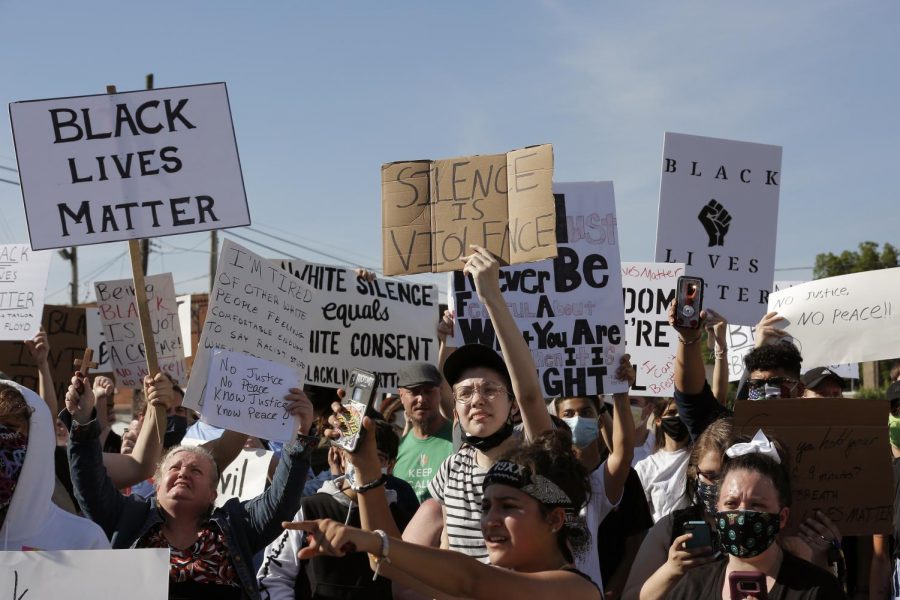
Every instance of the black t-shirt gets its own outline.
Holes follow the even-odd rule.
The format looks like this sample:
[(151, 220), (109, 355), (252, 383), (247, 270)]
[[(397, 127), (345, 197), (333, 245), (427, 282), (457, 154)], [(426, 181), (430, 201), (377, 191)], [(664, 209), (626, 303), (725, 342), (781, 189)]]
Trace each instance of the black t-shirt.
[(894, 558), (900, 558), (900, 457), (893, 459), (893, 473), (895, 493), (894, 498), (894, 511), (893, 534), (893, 554)]
[(624, 488), (622, 499), (618, 507), (609, 513), (599, 526), (597, 533), (599, 561), (604, 586), (608, 585), (609, 581), (624, 557), (626, 538), (644, 532), (654, 524), (639, 477), (634, 469), (630, 469)]
[[(846, 596), (834, 576), (819, 567), (785, 552), (781, 567), (776, 578), (776, 583), (768, 594), (768, 600), (846, 600)], [(722, 589), (725, 582), (725, 573), (728, 561), (719, 561), (689, 570), (668, 595), (668, 600), (696, 600), (700, 598), (714, 600), (720, 600), (722, 596)]]

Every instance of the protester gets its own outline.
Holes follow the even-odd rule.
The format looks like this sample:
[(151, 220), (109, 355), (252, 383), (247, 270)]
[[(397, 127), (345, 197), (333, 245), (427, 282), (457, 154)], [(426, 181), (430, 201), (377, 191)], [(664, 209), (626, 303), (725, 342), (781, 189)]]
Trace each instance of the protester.
[(890, 402), (890, 412), (888, 417), (890, 449), (892, 457), (894, 493), (893, 536), (873, 535), (873, 553), (869, 577), (870, 600), (900, 599), (900, 381), (894, 381), (887, 389), (887, 398)]
[[(179, 446), (170, 449), (159, 463), (155, 477), (156, 497), (149, 499), (135, 495), (123, 496), (106, 475), (99, 442), (99, 425), (94, 415), (95, 398), (89, 382), (77, 372), (66, 394), (66, 407), (71, 416), (69, 455), (76, 495), (85, 514), (101, 526), (116, 548), (162, 547), (170, 549), (170, 598), (191, 597), (214, 594), (219, 598), (260, 598), (253, 570), (252, 557), (280, 533), (279, 522), (291, 517), (296, 510), (308, 467), (302, 442), (287, 444), (271, 486), (260, 496), (250, 501), (229, 500), (222, 508), (214, 508), (213, 502), (217, 494), (218, 470), (214, 457), (204, 448)], [(299, 432), (306, 434), (312, 422), (312, 406), (300, 389), (290, 389), (288, 410), (300, 420)], [(165, 378), (158, 374), (145, 380), (148, 403), (161, 408), (170, 398), (163, 397), (171, 388), (165, 385)]]
[(633, 467), (656, 450), (656, 431), (648, 426), (660, 398), (632, 396), (629, 401), (635, 429), (634, 440), (634, 449), (631, 467)]
[(122, 437), (112, 431), (112, 425), (115, 421), (115, 415), (114, 411), (115, 405), (115, 384), (109, 377), (101, 375), (96, 377), (93, 382), (94, 392), (97, 404), (98, 420), (101, 428), (100, 439), (104, 452), (115, 453), (121, 453)]
[(686, 427), (679, 417), (674, 399), (667, 402), (659, 404), (655, 416), (655, 426), (657, 433), (657, 448), (655, 452), (637, 464), (635, 468), (640, 480), (655, 523), (673, 510), (684, 507), (687, 502), (682, 493), (685, 485), (685, 479), (689, 456), (690, 438)]
[(0, 462), (3, 468), (0, 472), (0, 542), (3, 550), (68, 550), (109, 548), (109, 542), (100, 527), (90, 521), (62, 510), (51, 501), (54, 491), (54, 450), (55, 446), (54, 421), (44, 400), (31, 390), (9, 380), (0, 380)]
[(710, 309), (706, 309), (707, 319), (705, 325), (705, 329), (707, 333), (708, 346), (714, 357), (714, 367), (712, 385), (712, 391), (714, 396), (721, 405), (727, 405), (728, 401), (730, 369), (728, 363), (728, 347), (727, 343), (728, 331), (728, 324), (725, 318)]
[(787, 525), (792, 501), (790, 479), (775, 446), (759, 434), (753, 442), (732, 448), (733, 454), (724, 467), (717, 502), (716, 522), (722, 551), (728, 554), (728, 560), (699, 566), (686, 572), (667, 597), (673, 600), (685, 600), (729, 598), (729, 577), (736, 572), (760, 572), (764, 574), (769, 597), (785, 600), (806, 599), (828, 600), (847, 598), (836, 579), (828, 572), (792, 555), (775, 542), (778, 532)]
[(844, 380), (836, 373), (827, 367), (817, 367), (808, 371), (802, 376), (801, 381), (805, 388), (804, 397), (815, 398), (836, 398), (843, 397)]

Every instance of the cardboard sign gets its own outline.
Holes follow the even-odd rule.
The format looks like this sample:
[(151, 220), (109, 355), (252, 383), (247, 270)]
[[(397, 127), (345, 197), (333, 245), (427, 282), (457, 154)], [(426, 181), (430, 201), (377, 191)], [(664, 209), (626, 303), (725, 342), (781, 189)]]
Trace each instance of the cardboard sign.
[(0, 340), (22, 340), (31, 339), (39, 330), (50, 263), (51, 253), (33, 251), (25, 244), (0, 245)]
[[(110, 364), (113, 368), (118, 386), (141, 390), (144, 376), (148, 374), (133, 281), (129, 279), (95, 282), (94, 287)], [(145, 287), (153, 336), (160, 370), (169, 375), (177, 382), (182, 383), (186, 380), (182, 333), (182, 328), (179, 321), (173, 278), (171, 273), (146, 276)]]
[[(615, 372), (625, 349), (621, 271), (612, 182), (555, 183), (558, 253), (557, 258), (524, 267), (501, 268), (501, 288), (504, 298), (531, 349), (546, 397), (587, 395), (625, 391), (628, 385), (615, 379)], [(457, 314), (453, 341), (457, 347), (467, 343), (479, 343), (499, 349), (499, 344), (485, 307), (479, 301), (471, 278), (459, 271), (451, 274), (449, 306)]]
[(130, 600), (164, 600), (168, 599), (169, 577), (169, 548), (161, 549), (47, 551), (15, 551), (3, 552), (3, 568), (0, 572), (0, 588), (5, 596), (13, 600), (30, 600), (40, 598), (65, 598), (75, 596), (83, 598), (110, 598), (120, 596), (125, 589)]
[(290, 388), (301, 388), (301, 380), (296, 370), (291, 367), (238, 352), (217, 349), (212, 355), (201, 411), (201, 419), (211, 425), (265, 439), (286, 442), (292, 440), (298, 426), (298, 420), (287, 411), (288, 402), (284, 399)]
[(184, 405), (199, 412), (202, 404), (213, 349), (219, 348), (241, 352), (290, 366), (302, 374), (306, 368), (306, 351), (309, 334), (308, 316), (320, 308), (314, 301), (314, 291), (304, 283), (260, 256), (230, 240), (225, 240), (219, 256), (215, 284), (210, 296), (206, 316), (185, 394)]
[(897, 356), (897, 341), (900, 337), (900, 319), (898, 315), (900, 292), (900, 267), (859, 273), (816, 280), (773, 293), (769, 300), (769, 310), (778, 312), (785, 320), (782, 325), (802, 352), (805, 365), (812, 366), (891, 359)]
[(32, 249), (45, 249), (178, 234), (247, 225), (251, 224), (232, 124), (225, 83), (201, 85), (10, 103), (10, 114)]
[(282, 260), (280, 266), (316, 290), (316, 298), (322, 309), (308, 315), (310, 330), (305, 377), (306, 383), (332, 387), (343, 387), (352, 367), (378, 373), (381, 391), (397, 393), (396, 372), (409, 362), (426, 362), (437, 364), (438, 344), (436, 338), (436, 326), (439, 316), (437, 289), (433, 286), (388, 279), (376, 279), (373, 283), (357, 277), (353, 270), (340, 267), (315, 264), (299, 260)]
[(470, 254), (470, 244), (486, 247), (505, 264), (523, 263), (556, 256), (554, 204), (552, 192), (553, 155), (551, 145), (547, 144), (513, 151), (503, 154), (388, 163), (382, 166), (383, 269), (386, 275), (453, 271), (462, 267), (461, 258)]
[(821, 509), (838, 527), (843, 536), (891, 533), (894, 499), (892, 465), (888, 437), (887, 418), (890, 404), (885, 400), (816, 398), (812, 399), (786, 399), (755, 401), (738, 401), (735, 405), (735, 431), (752, 437), (761, 427), (768, 436), (781, 442), (788, 451), (793, 497), (788, 532), (795, 531), (799, 523)]
[(656, 261), (684, 263), (686, 275), (702, 277), (705, 281), (704, 306), (712, 308), (734, 325), (755, 325), (765, 313), (774, 275), (775, 250), (782, 147), (672, 133), (665, 133), (656, 247)]
[[(50, 347), (48, 360), (58, 401), (62, 403), (75, 369), (73, 360), (82, 358), (87, 342), (85, 309), (80, 307), (44, 305), (42, 324), (47, 333)], [(24, 342), (20, 341), (0, 342), (0, 369), (11, 379), (33, 390), (38, 391), (38, 368)]]
[(671, 396), (674, 392), (674, 376), (675, 358), (678, 340), (676, 332), (668, 323), (668, 306), (674, 298), (677, 279), (684, 274), (684, 265), (668, 263), (622, 263), (622, 281), (625, 312), (626, 346), (637, 375), (636, 384), (630, 389), (630, 394), (636, 396)]

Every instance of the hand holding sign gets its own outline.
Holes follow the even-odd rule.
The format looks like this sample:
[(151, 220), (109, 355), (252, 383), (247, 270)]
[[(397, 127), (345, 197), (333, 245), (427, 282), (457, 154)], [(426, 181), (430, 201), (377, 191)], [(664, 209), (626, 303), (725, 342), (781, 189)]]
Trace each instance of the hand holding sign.
[(161, 372), (157, 372), (154, 377), (149, 376), (145, 376), (143, 382), (145, 394), (149, 405), (154, 406), (162, 405), (167, 409), (173, 406), (174, 400), (173, 385), (171, 379)]
[(775, 311), (771, 311), (764, 315), (760, 322), (756, 325), (754, 333), (755, 341), (755, 347), (761, 347), (762, 345), (774, 343), (787, 335), (786, 331), (782, 329), (784, 318)]
[(462, 273), (472, 276), (475, 284), (476, 291), (480, 300), (485, 303), (490, 299), (502, 296), (499, 283), (499, 263), (495, 257), (484, 248), (476, 245), (469, 245), (475, 251), (468, 256), (461, 258), (465, 263)]

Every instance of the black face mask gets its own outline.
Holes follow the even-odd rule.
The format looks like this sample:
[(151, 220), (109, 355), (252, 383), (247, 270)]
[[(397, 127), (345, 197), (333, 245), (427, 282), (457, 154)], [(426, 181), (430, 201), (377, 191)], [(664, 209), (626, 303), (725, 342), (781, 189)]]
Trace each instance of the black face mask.
[(462, 429), (462, 441), (470, 445), (483, 452), (487, 451), (498, 446), (512, 435), (514, 428), (511, 418), (508, 418), (503, 427), (489, 436), (483, 437), (471, 436)]
[(187, 432), (187, 418), (184, 416), (174, 415), (168, 417), (165, 435), (163, 444), (166, 449), (179, 445)]
[(683, 442), (689, 435), (687, 428), (678, 416), (662, 417), (660, 426), (662, 431), (676, 442)]

